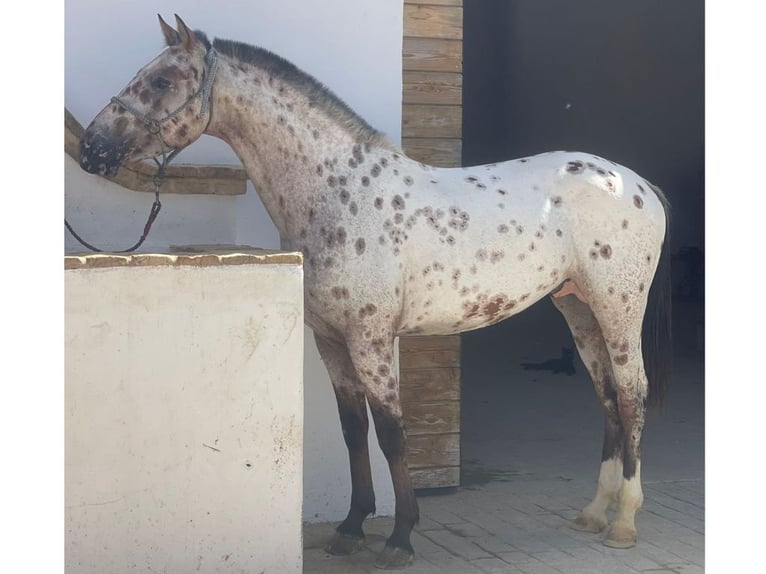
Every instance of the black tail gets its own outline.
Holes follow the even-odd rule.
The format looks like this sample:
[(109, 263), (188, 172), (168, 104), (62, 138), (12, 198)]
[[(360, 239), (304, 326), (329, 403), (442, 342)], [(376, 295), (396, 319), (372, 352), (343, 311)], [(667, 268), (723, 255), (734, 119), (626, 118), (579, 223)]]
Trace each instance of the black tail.
[(656, 272), (649, 292), (642, 332), (642, 343), (644, 363), (649, 386), (647, 405), (652, 406), (662, 406), (666, 390), (669, 384), (672, 368), (672, 342), (670, 245), (671, 207), (663, 192), (657, 187), (650, 184), (651, 188), (657, 195), (663, 205), (666, 217), (666, 232)]

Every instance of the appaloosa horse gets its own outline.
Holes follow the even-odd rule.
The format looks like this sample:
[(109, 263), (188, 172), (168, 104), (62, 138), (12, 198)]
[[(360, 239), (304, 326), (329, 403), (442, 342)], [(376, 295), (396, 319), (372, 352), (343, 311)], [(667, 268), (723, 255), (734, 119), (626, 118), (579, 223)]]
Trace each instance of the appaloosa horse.
[(586, 153), (554, 152), (496, 164), (454, 169), (436, 168), (411, 160), (316, 80), (265, 49), (192, 32), (177, 16), (177, 31), (159, 18), (167, 46), (93, 119), (81, 142), (80, 165), (90, 173), (114, 174), (124, 161), (149, 158), (188, 146), (205, 132), (226, 141), (241, 159), (276, 227), (305, 257), (305, 314), (332, 380), (351, 466), (352, 490), (350, 510), (327, 549), (344, 555), (358, 550), (364, 542), (362, 523), (376, 509), (368, 455), (366, 403), (370, 405), (380, 445), (390, 467), (396, 498), (394, 529), (377, 563), (384, 568), (401, 568), (413, 558), (410, 533), (419, 516), (408, 470), (393, 346), (397, 335), (454, 334), (493, 324), (521, 311), (549, 294), (565, 318), (605, 411), (605, 434), (597, 494), (575, 521), (574, 527), (596, 533), (607, 527), (607, 508), (616, 503), (616, 515), (604, 542), (612, 547), (629, 547), (636, 543), (635, 513), (641, 505), (640, 446), (647, 400), (660, 401), (667, 374), (669, 343), (668, 203), (658, 189), (626, 167)]

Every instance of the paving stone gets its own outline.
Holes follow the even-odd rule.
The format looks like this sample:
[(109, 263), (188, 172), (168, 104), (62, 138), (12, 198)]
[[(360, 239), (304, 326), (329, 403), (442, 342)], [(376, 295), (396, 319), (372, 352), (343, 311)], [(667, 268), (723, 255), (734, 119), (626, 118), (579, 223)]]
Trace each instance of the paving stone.
[(441, 554), (445, 549), (432, 541), (432, 540), (420, 532), (413, 531), (411, 535), (411, 542), (416, 553), (416, 555), (421, 555), (425, 556)]
[(491, 532), (484, 529), (479, 525), (473, 522), (465, 522), (461, 523), (451, 524), (445, 527), (448, 530), (459, 536), (467, 538), (479, 538), (491, 535)]
[(526, 564), (535, 560), (531, 555), (525, 552), (516, 550), (518, 551), (503, 553), (498, 553), (497, 557), (508, 563), (510, 565), (515, 566), (520, 568), (522, 564)]
[(571, 562), (572, 558), (572, 555), (558, 550), (544, 550), (546, 551), (532, 553), (532, 557), (544, 563), (555, 566), (558, 563), (564, 563)]
[(704, 568), (698, 565), (680, 564), (669, 564), (668, 567), (672, 569), (676, 574), (704, 574)]
[(423, 531), (428, 530), (439, 529), (443, 528), (443, 525), (428, 517), (422, 517), (422, 513), (418, 524), (416, 524), (415, 529), (417, 531)]
[(562, 574), (562, 570), (552, 567), (544, 563), (537, 561), (533, 561), (518, 567), (526, 574)]
[(441, 531), (435, 530), (421, 534), (443, 548), (447, 551), (467, 560), (471, 560), (479, 558), (489, 558), (493, 556), (480, 548), (469, 539), (458, 536), (452, 532), (445, 530)]
[[(437, 556), (432, 556), (420, 559), (431, 564), (433, 569), (430, 571), (434, 574), (485, 574), (478, 566), (475, 566), (465, 559), (458, 557), (446, 551)], [(410, 573), (408, 570), (404, 572)]]
[(506, 553), (514, 552), (519, 549), (495, 536), (489, 535), (478, 538), (473, 538), (472, 542), (480, 548), (490, 554), (495, 555)]
[(471, 564), (479, 568), (483, 572), (490, 574), (523, 574), (523, 571), (513, 566), (498, 558), (486, 558), (484, 559), (479, 559), (471, 561)]

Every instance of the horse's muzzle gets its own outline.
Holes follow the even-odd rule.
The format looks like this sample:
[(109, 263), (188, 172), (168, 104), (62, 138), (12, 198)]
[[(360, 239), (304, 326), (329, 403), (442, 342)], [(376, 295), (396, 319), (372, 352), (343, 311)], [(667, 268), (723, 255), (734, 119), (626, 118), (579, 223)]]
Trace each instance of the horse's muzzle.
[(80, 141), (80, 167), (89, 173), (112, 176), (116, 175), (122, 162), (123, 156), (119, 147), (106, 138), (97, 133), (90, 133), (86, 132)]

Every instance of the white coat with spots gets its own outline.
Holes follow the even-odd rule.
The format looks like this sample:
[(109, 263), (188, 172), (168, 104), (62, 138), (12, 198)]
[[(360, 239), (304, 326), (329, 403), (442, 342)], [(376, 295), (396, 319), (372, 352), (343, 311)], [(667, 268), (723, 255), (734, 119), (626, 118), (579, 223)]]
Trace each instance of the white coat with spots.
[[(448, 335), (495, 324), (549, 295), (566, 318), (605, 411), (605, 430), (601, 473), (596, 496), (575, 521), (575, 527), (598, 533), (608, 525), (607, 510), (613, 503), (618, 508), (604, 543), (628, 547), (636, 542), (635, 513), (641, 505), (640, 446), (646, 400), (662, 398), (661, 350), (667, 342), (668, 284), (666, 239), (668, 204), (658, 189), (629, 169), (591, 154), (561, 151), (490, 165), (451, 169), (431, 167), (410, 159), (318, 82), (278, 56), (252, 46), (217, 39), (212, 45), (202, 33), (192, 33), (179, 18), (177, 31), (161, 21), (167, 45), (90, 124), (81, 143), (81, 166), (90, 172), (113, 173), (126, 161), (152, 157), (169, 148), (182, 149), (204, 133), (226, 140), (241, 159), (275, 225), (293, 248), (305, 253), (305, 312), (332, 380), (351, 464), (352, 494), (350, 510), (327, 549), (342, 555), (358, 550), (363, 542), (362, 522), (375, 508), (366, 438), (368, 425), (366, 403), (373, 413), (378, 439), (390, 465), (396, 498), (396, 525), (377, 564), (390, 569), (405, 566), (414, 554), (408, 537), (419, 515), (406, 464), (406, 446), (392, 349), (397, 335)], [(202, 113), (203, 96), (193, 97), (207, 77), (213, 84), (208, 113)], [(158, 137), (147, 130), (143, 117), (164, 120)], [(649, 354), (659, 367), (647, 383), (643, 357)]]

